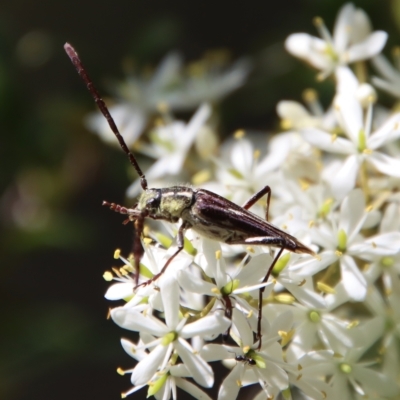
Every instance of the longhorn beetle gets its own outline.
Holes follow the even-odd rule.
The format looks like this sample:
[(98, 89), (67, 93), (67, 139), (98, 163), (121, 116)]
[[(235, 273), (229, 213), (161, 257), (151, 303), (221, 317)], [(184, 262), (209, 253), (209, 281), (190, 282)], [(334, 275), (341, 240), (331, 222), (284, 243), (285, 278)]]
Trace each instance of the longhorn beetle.
[[(228, 244), (259, 245), (275, 246), (279, 249), (262, 283), (266, 283), (277, 261), (285, 249), (295, 253), (306, 253), (314, 256), (315, 253), (292, 236), (274, 226), (268, 222), (268, 214), (271, 192), (270, 186), (266, 186), (250, 198), (242, 207), (214, 193), (204, 189), (195, 189), (185, 186), (175, 186), (167, 188), (148, 188), (147, 180), (136, 159), (127, 146), (105, 104), (87, 73), (78, 55), (72, 46), (66, 42), (64, 48), (72, 63), (83, 80), (102, 114), (103, 114), (116, 137), (122, 149), (128, 157), (130, 162), (138, 174), (143, 192), (140, 196), (136, 205), (131, 208), (104, 201), (102, 205), (109, 206), (112, 210), (129, 216), (127, 221), (134, 221), (135, 235), (133, 252), (136, 271), (136, 284), (138, 284), (141, 257), (143, 253), (141, 239), (145, 218), (158, 219), (174, 223), (180, 222), (176, 239), (177, 249), (167, 261), (159, 273), (144, 284), (148, 284), (159, 278), (165, 271), (170, 263), (184, 249), (184, 234), (186, 230), (191, 229), (204, 236)], [(267, 195), (267, 204), (265, 220), (247, 210), (265, 195)], [(264, 288), (260, 288), (259, 293), (259, 301), (257, 331), (258, 347), (261, 347), (262, 300)]]

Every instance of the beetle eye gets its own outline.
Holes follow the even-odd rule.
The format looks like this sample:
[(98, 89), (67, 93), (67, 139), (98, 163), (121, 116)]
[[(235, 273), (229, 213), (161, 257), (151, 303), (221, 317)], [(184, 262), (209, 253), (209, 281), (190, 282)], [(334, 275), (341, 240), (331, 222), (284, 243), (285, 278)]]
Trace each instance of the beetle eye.
[(147, 200), (146, 204), (148, 205), (146, 206), (152, 209), (155, 209), (159, 207), (161, 202), (161, 191), (157, 190), (157, 195)]

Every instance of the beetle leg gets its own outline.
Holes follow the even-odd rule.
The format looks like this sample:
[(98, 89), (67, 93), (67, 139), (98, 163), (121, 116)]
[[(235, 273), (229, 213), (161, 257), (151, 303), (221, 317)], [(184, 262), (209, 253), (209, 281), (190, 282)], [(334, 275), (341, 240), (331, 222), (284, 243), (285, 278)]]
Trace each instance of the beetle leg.
[[(261, 327), (263, 300), (263, 293), (265, 289), (265, 286), (259, 289), (259, 305), (258, 314), (257, 329), (257, 333), (256, 337), (259, 341), (259, 343), (257, 349), (260, 350), (262, 343)], [(281, 247), (270, 266), (265, 277), (264, 278), (262, 283), (266, 283), (267, 282), (272, 271), (276, 263), (280, 257), (285, 247)]]
[(247, 210), (251, 207), (260, 199), (266, 194), (267, 194), (267, 198), (266, 217), (266, 221), (268, 221), (269, 208), (270, 202), (271, 192), (271, 188), (267, 185), (262, 189), (251, 197), (242, 207)]
[[(232, 312), (233, 308), (231, 300), (229, 295), (225, 295), (224, 297), (223, 295), (223, 300), (225, 303), (225, 317), (229, 319), (231, 322), (232, 325)], [(230, 333), (231, 325), (227, 328), (227, 329), (222, 335), (222, 339), (225, 344), (228, 341)]]
[(155, 281), (165, 272), (167, 268), (170, 264), (173, 259), (183, 250), (184, 246), (184, 233), (190, 226), (191, 225), (184, 221), (180, 226), (178, 230), (178, 233), (176, 238), (177, 242), (177, 249), (167, 261), (159, 273), (153, 276), (152, 278), (145, 282), (141, 284), (136, 286), (136, 288), (140, 286), (146, 286), (151, 283)]
[[(283, 251), (287, 245), (287, 239), (283, 237), (257, 237), (255, 238), (250, 238), (245, 240), (235, 241), (235, 240), (227, 242), (229, 244), (244, 244), (267, 245), (272, 245), (280, 247), (278, 252), (271, 264), (268, 270), (266, 275), (261, 283), (266, 283), (276, 263), (280, 257)], [(262, 306), (263, 294), (265, 287), (259, 288), (259, 306), (258, 313), (257, 332), (256, 337), (259, 341), (258, 350), (261, 348), (262, 342), (261, 328), (262, 312)]]

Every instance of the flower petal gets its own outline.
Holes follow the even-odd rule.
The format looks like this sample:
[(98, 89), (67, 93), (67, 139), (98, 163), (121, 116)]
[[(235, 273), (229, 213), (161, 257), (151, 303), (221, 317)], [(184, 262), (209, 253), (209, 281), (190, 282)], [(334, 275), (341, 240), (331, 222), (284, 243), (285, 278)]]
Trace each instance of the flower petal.
[[(148, 116), (145, 110), (132, 104), (117, 104), (110, 107), (110, 111), (116, 124), (128, 147), (134, 144), (142, 132), (147, 122)], [(117, 145), (117, 140), (104, 117), (99, 113), (93, 113), (88, 116), (85, 124), (89, 130), (96, 132), (100, 136), (103, 141)]]
[(174, 346), (180, 357), (190, 372), (194, 380), (199, 384), (204, 387), (211, 387), (214, 382), (214, 377), (213, 370), (207, 362), (203, 360), (199, 354), (194, 354), (193, 349), (184, 339), (180, 338), (174, 342)]
[(179, 294), (180, 296), (179, 286), (174, 276), (167, 272), (162, 275), (160, 282), (160, 290), (165, 316), (165, 321), (167, 326), (170, 331), (175, 330), (179, 322)]
[(126, 353), (131, 357), (139, 361), (140, 361), (147, 357), (148, 353), (144, 348), (142, 348), (136, 349), (137, 345), (134, 343), (126, 339), (122, 338), (121, 340), (121, 344)]
[[(182, 57), (179, 53), (175, 52), (170, 52), (164, 57), (158, 66), (152, 78), (149, 86), (151, 90), (155, 91), (160, 90), (157, 88), (162, 88), (166, 85), (170, 84), (170, 82), (175, 80), (181, 71), (183, 62)], [(153, 106), (157, 107), (158, 103)]]
[(347, 3), (340, 9), (338, 15), (336, 19), (335, 24), (333, 31), (333, 39), (335, 50), (339, 53), (341, 53), (347, 48), (350, 36), (348, 35), (352, 25), (352, 20), (355, 10), (355, 6), (351, 3)]
[(238, 331), (241, 342), (241, 347), (249, 346), (251, 347), (253, 343), (254, 338), (253, 337), (253, 332), (250, 328), (249, 323), (246, 319), (242, 312), (241, 312), (235, 308), (233, 309), (232, 318), (232, 322), (237, 330)]
[(359, 161), (357, 155), (349, 156), (339, 169), (336, 174), (332, 179), (331, 183), (332, 191), (336, 199), (341, 199), (345, 197), (355, 186), (356, 178), (359, 167)]
[(383, 31), (375, 31), (362, 42), (351, 46), (348, 50), (346, 54), (346, 62), (351, 63), (356, 61), (363, 60), (373, 57), (379, 54), (385, 45), (388, 37), (387, 33)]
[(243, 139), (236, 140), (233, 145), (231, 149), (231, 162), (234, 168), (238, 171), (244, 176), (248, 176), (248, 171), (250, 171), (254, 161), (254, 150), (253, 146), (251, 142), (245, 138), (241, 138)]
[(241, 386), (240, 385), (244, 373), (245, 365), (242, 363), (238, 362), (236, 366), (234, 367), (221, 384), (220, 389), (218, 395), (218, 400), (233, 400), (237, 398)]
[(392, 398), (399, 394), (399, 390), (398, 386), (395, 381), (394, 381), (387, 376), (377, 371), (367, 368), (356, 365), (353, 365), (352, 370), (352, 374), (357, 381), (368, 391), (372, 394), (372, 392), (375, 396), (378, 392), (382, 397)]
[(195, 114), (192, 117), (190, 121), (187, 125), (184, 133), (184, 137), (180, 138), (183, 142), (184, 149), (186, 152), (188, 148), (192, 144), (199, 130), (205, 123), (211, 115), (211, 108), (209, 104), (203, 103), (197, 110)]
[[(233, 358), (235, 355), (234, 346), (233, 348), (229, 346), (212, 343), (209, 343), (202, 348), (200, 353), (203, 359), (210, 362), (214, 361), (218, 361), (226, 359)], [(241, 349), (237, 349), (237, 353), (241, 353)]]
[(220, 313), (215, 313), (217, 314), (209, 315), (194, 322), (185, 325), (181, 330), (180, 335), (184, 338), (189, 338), (196, 335), (205, 336), (216, 336), (225, 331), (229, 326), (232, 323)]
[(308, 258), (300, 261), (290, 267), (291, 271), (296, 274), (299, 278), (305, 278), (311, 276), (324, 269), (330, 265), (338, 259), (338, 257), (333, 250), (328, 250), (318, 254), (318, 258)]
[(367, 256), (386, 256), (393, 255), (398, 253), (400, 249), (400, 232), (389, 232), (383, 234), (372, 237), (360, 243), (352, 245), (348, 250), (349, 253), (356, 255), (361, 258), (367, 257), (367, 260), (371, 258)]
[(359, 83), (355, 75), (348, 66), (338, 66), (335, 72), (335, 75), (337, 80), (336, 89), (336, 93), (340, 95), (344, 95), (355, 94), (359, 86)]
[(355, 235), (357, 235), (363, 224), (367, 216), (365, 212), (365, 200), (364, 195), (361, 189), (356, 189), (351, 191), (348, 195), (343, 201), (340, 210), (339, 223), (338, 228), (343, 230), (346, 234), (348, 243), (352, 241)]
[(378, 77), (373, 76), (375, 77), (372, 77), (372, 83), (377, 87), (385, 91), (395, 97), (400, 97), (400, 83), (398, 79), (395, 80), (397, 81), (386, 81)]
[(380, 232), (383, 233), (397, 230), (396, 231), (400, 230), (400, 208), (397, 204), (393, 203), (390, 203), (386, 208), (380, 223)]
[(181, 286), (186, 290), (193, 293), (201, 294), (209, 296), (215, 296), (216, 285), (209, 282), (207, 282), (202, 279), (193, 279), (193, 273), (186, 269), (178, 271), (178, 281)]
[(342, 86), (348, 86), (346, 91), (337, 95), (334, 100), (335, 108), (339, 122), (347, 136), (349, 137), (353, 144), (353, 149), (358, 148), (359, 139), (359, 135), (364, 126), (363, 119), (363, 110), (361, 105), (354, 94), (348, 91), (354, 84), (353, 80), (355, 77), (349, 68), (343, 68), (338, 76), (340, 77)]
[(397, 113), (392, 116), (378, 129), (368, 138), (367, 143), (367, 147), (374, 150), (380, 147), (385, 144), (392, 142), (400, 137), (400, 113)]
[(375, 56), (371, 61), (374, 66), (379, 72), (383, 77), (389, 81), (396, 82), (400, 85), (400, 75), (398, 70), (392, 66), (385, 56), (384, 56), (380, 54), (380, 55)]
[(325, 42), (321, 39), (312, 36), (305, 33), (297, 33), (291, 35), (286, 39), (285, 43), (285, 47), (288, 52), (295, 56), (304, 60), (308, 62), (313, 66), (318, 69), (326, 69), (330, 68), (331, 63), (327, 56), (325, 55), (325, 51), (327, 46)]
[(354, 260), (349, 256), (343, 256), (340, 261), (343, 286), (346, 291), (351, 299), (355, 301), (364, 301), (367, 291), (367, 283), (363, 275), (358, 268)]
[(375, 168), (384, 174), (396, 177), (400, 177), (400, 160), (389, 156), (384, 154), (380, 152), (375, 151), (368, 157), (368, 161), (373, 164)]
[(126, 298), (132, 296), (134, 284), (133, 283), (116, 283), (110, 286), (107, 291), (104, 297), (108, 300), (118, 300)]
[(323, 297), (319, 295), (314, 291), (305, 287), (296, 284), (292, 284), (286, 283), (285, 287), (295, 296), (296, 300), (309, 307), (318, 308), (325, 308), (326, 303)]
[(142, 360), (136, 365), (132, 373), (131, 378), (131, 382), (135, 385), (141, 385), (147, 383), (153, 376), (157, 371), (160, 366), (170, 347), (168, 346), (158, 345)]
[(357, 345), (357, 339), (353, 332), (348, 328), (349, 324), (348, 322), (339, 320), (339, 319), (328, 314), (322, 320), (321, 324), (321, 328), (323, 335), (327, 342), (326, 344), (328, 348), (338, 353), (345, 351), (347, 347), (348, 348)]
[(281, 390), (279, 391), (286, 389), (289, 385), (289, 378), (287, 373), (285, 370), (275, 363), (267, 360), (265, 369), (257, 369), (257, 374), (263, 377), (262, 381), (269, 384), (265, 385), (267, 386), (271, 385), (274, 388)]
[(372, 31), (372, 25), (367, 14), (364, 10), (358, 8), (355, 11), (352, 18), (352, 22), (353, 28), (350, 33), (351, 41), (352, 43), (356, 43), (360, 42), (366, 38)]
[(355, 148), (353, 143), (347, 139), (338, 137), (335, 137), (329, 133), (323, 131), (315, 128), (308, 128), (301, 131), (303, 137), (307, 142), (316, 147), (331, 153), (348, 154), (353, 154)]
[(203, 391), (198, 387), (185, 379), (175, 377), (176, 386), (177, 386), (189, 394), (195, 399), (198, 400), (212, 400), (212, 398), (210, 397)]
[(263, 277), (264, 278), (270, 266), (272, 261), (272, 257), (267, 253), (263, 253), (251, 258), (250, 262), (243, 267), (243, 268), (235, 278), (240, 280), (240, 288), (245, 287), (249, 285), (253, 285), (260, 281)]
[(149, 333), (157, 337), (159, 337), (168, 332), (167, 327), (159, 320), (150, 316), (144, 316), (143, 314), (132, 309), (114, 308), (110, 313), (112, 318), (115, 323), (125, 329), (134, 331), (143, 332)]

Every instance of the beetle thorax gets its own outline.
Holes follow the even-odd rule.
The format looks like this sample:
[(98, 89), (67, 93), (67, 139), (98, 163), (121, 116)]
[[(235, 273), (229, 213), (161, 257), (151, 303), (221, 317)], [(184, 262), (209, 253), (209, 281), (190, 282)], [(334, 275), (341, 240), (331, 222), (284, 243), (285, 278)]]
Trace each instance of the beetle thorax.
[(148, 189), (143, 192), (139, 199), (137, 207), (138, 210), (142, 211), (146, 210), (150, 218), (154, 217), (156, 219), (163, 219), (172, 222), (178, 221), (181, 217), (184, 210), (191, 207), (194, 199), (194, 193), (192, 189), (184, 186), (175, 186), (175, 187), (156, 189)]

